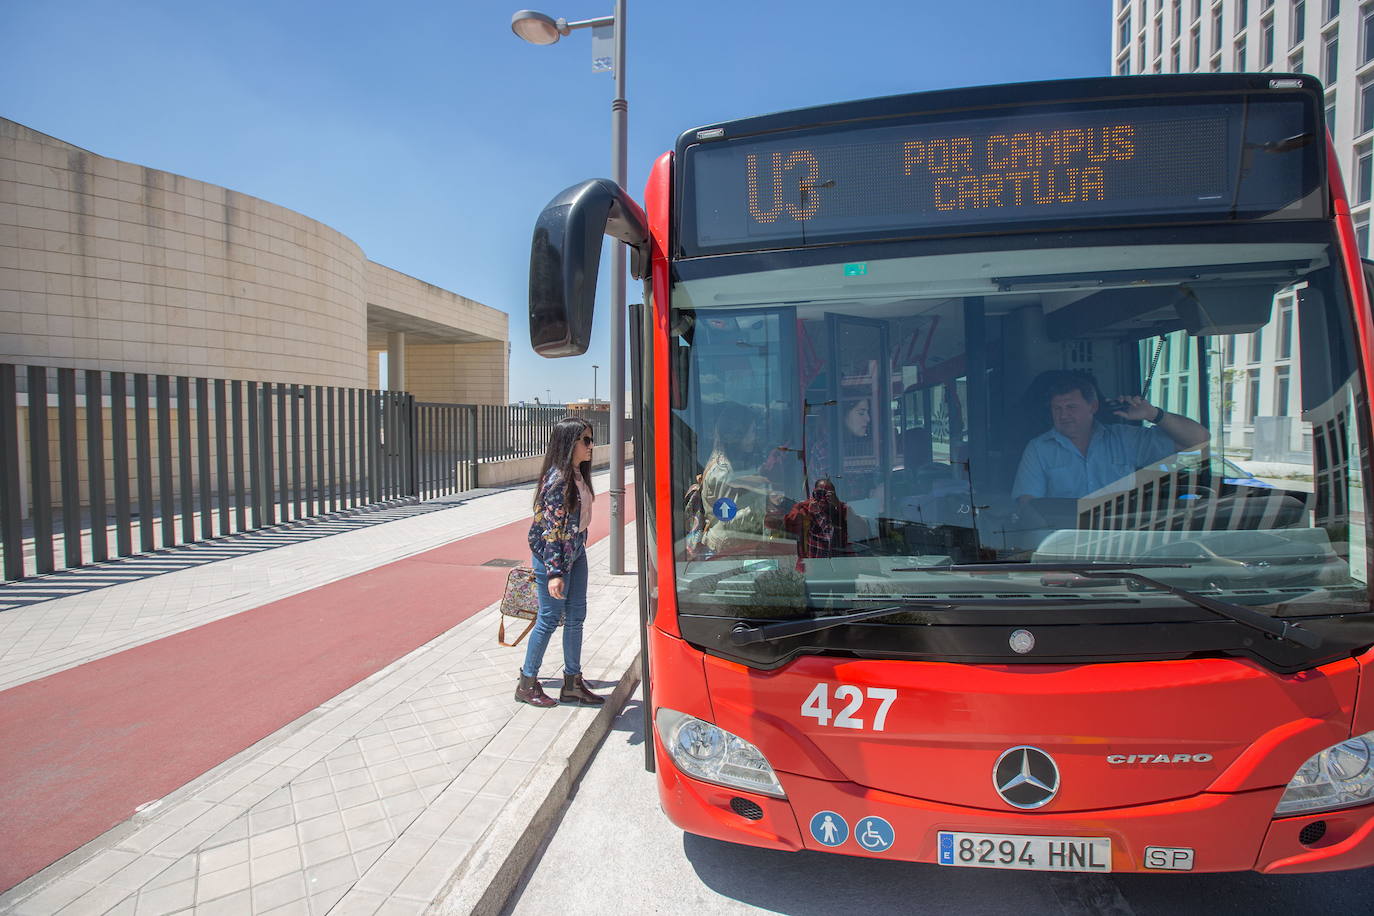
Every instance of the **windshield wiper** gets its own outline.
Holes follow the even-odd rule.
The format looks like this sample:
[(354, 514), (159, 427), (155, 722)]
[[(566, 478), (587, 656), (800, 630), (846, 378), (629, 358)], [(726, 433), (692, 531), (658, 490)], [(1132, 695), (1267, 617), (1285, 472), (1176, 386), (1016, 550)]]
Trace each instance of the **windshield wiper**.
[(895, 568), (893, 572), (965, 572), (972, 573), (1015, 572), (1049, 572), (1078, 573), (1084, 571), (1108, 571), (1154, 568), (1189, 568), (1191, 564), (1183, 563), (1139, 562), (1026, 563), (1009, 562), (1001, 563), (961, 564)]
[[(1004, 608), (1009, 605), (1026, 606), (1062, 606), (1062, 599), (983, 598), (968, 599), (915, 601), (818, 618), (778, 621), (752, 626), (742, 621), (737, 622), (730, 632), (731, 643), (740, 646), (791, 636), (807, 634), (897, 613), (930, 610), (953, 610), (970, 607), (991, 607)], [(1092, 604), (1140, 604), (1140, 598), (1106, 598), (1093, 600)]]
[(1131, 570), (1145, 568), (1189, 568), (1191, 564), (1143, 563), (1012, 563), (1008, 564), (961, 564), (939, 567), (925, 567), (924, 571), (976, 572), (1055, 572), (1075, 574), (1087, 578), (1128, 579), (1173, 595), (1188, 603), (1264, 633), (1312, 649), (1320, 648), (1321, 637), (1293, 622), (1274, 618), (1244, 606), (1196, 594)]

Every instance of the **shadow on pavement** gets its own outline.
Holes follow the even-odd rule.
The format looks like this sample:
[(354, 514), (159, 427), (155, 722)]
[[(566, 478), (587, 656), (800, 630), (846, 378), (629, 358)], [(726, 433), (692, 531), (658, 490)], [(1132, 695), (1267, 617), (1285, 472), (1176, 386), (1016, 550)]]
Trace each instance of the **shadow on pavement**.
[(302, 543), (454, 507), (493, 491), (481, 490), (424, 502), (361, 508), (140, 554), (0, 585), (0, 611), (11, 610), (226, 560), (257, 554), (274, 548)]
[[(625, 743), (630, 746), (642, 746), (644, 742), (644, 702), (635, 696), (627, 701), (611, 727), (611, 732), (622, 732), (625, 736)], [(608, 683), (608, 687), (613, 686)]]

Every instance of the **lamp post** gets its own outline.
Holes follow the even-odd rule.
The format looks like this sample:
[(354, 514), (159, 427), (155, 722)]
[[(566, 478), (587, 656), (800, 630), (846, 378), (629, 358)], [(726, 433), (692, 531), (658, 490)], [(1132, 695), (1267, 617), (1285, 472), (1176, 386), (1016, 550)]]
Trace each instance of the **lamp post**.
[(596, 398), (597, 390), (597, 372), (599, 369), (599, 365), (594, 364), (592, 366), (594, 375), (593, 380), (593, 386), (592, 401), (594, 402), (598, 399)]
[[(624, 423), (626, 307), (625, 298), (626, 255), (624, 244), (613, 243), (611, 276), (610, 451), (609, 570), (612, 575), (624, 575)], [(625, 42), (626, 0), (615, 0), (614, 15), (572, 22), (532, 10), (520, 10), (512, 16), (511, 29), (517, 36), (534, 44), (552, 44), (576, 28), (612, 28), (614, 51), (611, 64), (615, 80), (615, 97), (612, 102), (612, 179), (623, 188), (627, 182), (626, 166), (627, 120)], [(600, 59), (594, 59), (594, 66), (600, 66)]]

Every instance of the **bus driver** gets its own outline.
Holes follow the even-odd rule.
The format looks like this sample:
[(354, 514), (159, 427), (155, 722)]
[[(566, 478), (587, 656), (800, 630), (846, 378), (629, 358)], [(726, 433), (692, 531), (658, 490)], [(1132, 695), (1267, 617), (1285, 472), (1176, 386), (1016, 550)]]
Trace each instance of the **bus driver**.
[(1138, 469), (1179, 451), (1203, 446), (1210, 438), (1207, 429), (1191, 419), (1164, 411), (1138, 396), (1125, 396), (1113, 414), (1125, 420), (1145, 420), (1153, 425), (1149, 428), (1120, 424), (1103, 425), (1095, 419), (1099, 406), (1094, 383), (1086, 377), (1067, 374), (1049, 387), (1049, 407), (1054, 427), (1027, 443), (1013, 483), (1012, 495), (1024, 506), (1032, 499), (1047, 498), (1079, 499), (1133, 474)]

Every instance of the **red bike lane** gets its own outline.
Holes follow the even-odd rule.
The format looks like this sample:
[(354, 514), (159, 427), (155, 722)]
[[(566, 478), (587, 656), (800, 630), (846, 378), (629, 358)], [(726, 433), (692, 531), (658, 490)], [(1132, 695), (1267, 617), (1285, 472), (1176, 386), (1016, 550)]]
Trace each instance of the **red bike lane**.
[[(492, 559), (527, 559), (528, 520), (521, 520), (0, 692), (0, 892), (10, 888), (132, 816), (139, 805), (163, 797), (500, 599), (508, 569), (480, 565)], [(595, 514), (588, 542), (607, 537), (609, 526), (605, 511)], [(626, 520), (633, 520), (633, 487), (626, 487)]]

